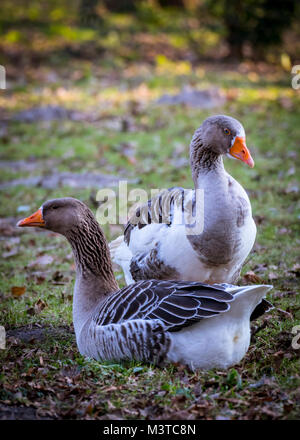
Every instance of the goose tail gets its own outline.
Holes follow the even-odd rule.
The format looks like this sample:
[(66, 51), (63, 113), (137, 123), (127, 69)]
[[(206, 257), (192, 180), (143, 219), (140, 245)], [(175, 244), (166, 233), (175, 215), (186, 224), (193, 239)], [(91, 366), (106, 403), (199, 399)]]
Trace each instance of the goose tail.
[(117, 265), (121, 267), (124, 273), (125, 279), (127, 285), (134, 283), (133, 279), (130, 272), (130, 265), (132, 258), (132, 253), (127, 245), (124, 240), (124, 235), (123, 235), (116, 238), (116, 239), (109, 243), (109, 248), (111, 257), (113, 262)]
[(122, 244), (124, 241), (124, 235), (121, 235), (114, 240), (109, 243), (109, 248), (111, 257), (114, 263), (118, 263), (115, 260), (115, 259), (118, 254), (118, 249)]
[(226, 291), (230, 293), (236, 297), (235, 304), (233, 308), (237, 306), (237, 311), (239, 314), (243, 310), (250, 310), (250, 319), (251, 321), (256, 319), (264, 314), (274, 308), (274, 307), (270, 302), (265, 299), (267, 292), (274, 287), (271, 285), (258, 285), (238, 286), (226, 284), (222, 284), (222, 287), (226, 289)]
[(264, 297), (268, 291), (272, 289), (273, 287), (274, 286), (265, 284), (257, 285), (252, 285), (240, 286), (228, 284), (223, 283), (223, 284), (219, 285), (222, 286), (228, 292), (234, 295), (247, 294), (247, 295), (252, 293), (261, 294), (263, 298)]

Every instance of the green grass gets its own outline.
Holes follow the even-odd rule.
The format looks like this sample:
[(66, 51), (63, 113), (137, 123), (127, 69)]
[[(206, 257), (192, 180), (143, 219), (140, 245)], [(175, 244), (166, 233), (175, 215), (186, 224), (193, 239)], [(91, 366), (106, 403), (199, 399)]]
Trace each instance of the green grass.
[[(190, 372), (180, 365), (160, 369), (135, 363), (119, 364), (101, 363), (85, 359), (78, 353), (72, 328), (72, 293), (75, 274), (69, 246), (64, 239), (54, 234), (32, 230), (20, 231), (6, 223), (1, 228), (0, 249), (5, 253), (15, 250), (15, 255), (1, 258), (0, 277), (0, 323), (7, 331), (26, 326), (25, 330), (39, 326), (46, 329), (45, 338), (25, 342), (13, 337), (8, 338), (7, 350), (0, 350), (1, 375), (0, 402), (8, 406), (33, 406), (39, 416), (59, 418), (106, 418), (111, 414), (119, 418), (147, 418), (170, 417), (253, 419), (299, 418), (300, 403), (299, 352), (291, 347), (292, 328), (300, 323), (299, 282), (299, 270), (295, 267), (299, 253), (299, 182), (297, 174), (299, 127), (299, 92), (291, 90), (289, 75), (280, 72), (251, 76), (229, 68), (216, 72), (209, 65), (194, 69), (190, 67), (184, 75), (173, 66), (130, 64), (132, 73), (119, 71), (115, 80), (110, 66), (77, 61), (76, 69), (84, 74), (84, 81), (65, 79), (63, 67), (57, 70), (58, 82), (49, 86), (45, 80), (40, 81), (38, 94), (34, 92), (36, 85), (32, 80), (20, 89), (12, 83), (12, 91), (0, 94), (0, 105), (10, 113), (35, 105), (57, 104), (100, 116), (94, 122), (74, 121), (37, 122), (30, 124), (9, 122), (6, 136), (0, 139), (0, 160), (40, 159), (40, 166), (31, 173), (6, 169), (1, 174), (1, 182), (23, 177), (50, 173), (54, 170), (43, 167), (43, 161), (56, 158), (56, 170), (77, 172), (90, 171), (119, 175), (123, 178), (138, 179), (138, 183), (127, 188), (162, 188), (178, 185), (191, 188), (192, 182), (189, 166), (176, 166), (176, 160), (188, 157), (188, 147), (193, 132), (209, 114), (222, 112), (238, 118), (244, 125), (247, 135), (247, 142), (257, 165), (251, 169), (236, 161), (225, 160), (225, 167), (249, 192), (258, 230), (256, 244), (242, 272), (241, 283), (246, 272), (253, 271), (264, 281), (275, 286), (268, 296), (276, 307), (267, 321), (262, 320), (255, 325), (265, 324), (256, 334), (245, 358), (238, 366), (227, 371)], [(53, 189), (19, 186), (1, 190), (0, 217), (18, 219), (34, 211), (47, 199), (64, 196), (78, 197), (96, 211), (90, 200), (91, 191), (65, 187)], [(233, 96), (224, 106), (211, 112), (182, 107), (157, 106), (154, 102), (162, 93), (174, 93), (187, 83), (201, 87), (220, 87), (227, 96)], [(33, 266), (33, 262), (41, 255), (51, 255), (54, 261), (45, 267)], [(26, 286), (26, 293), (19, 298), (14, 298), (11, 291), (12, 286)], [(107, 225), (104, 229), (109, 240), (121, 232)], [(135, 164), (127, 160), (125, 142), (136, 158)], [(128, 121), (129, 131), (123, 132), (120, 128), (124, 119)], [(38, 311), (37, 302), (43, 300), (44, 308)], [(27, 212), (18, 212), (20, 205), (27, 206)], [(124, 285), (122, 275), (117, 273), (119, 284)]]

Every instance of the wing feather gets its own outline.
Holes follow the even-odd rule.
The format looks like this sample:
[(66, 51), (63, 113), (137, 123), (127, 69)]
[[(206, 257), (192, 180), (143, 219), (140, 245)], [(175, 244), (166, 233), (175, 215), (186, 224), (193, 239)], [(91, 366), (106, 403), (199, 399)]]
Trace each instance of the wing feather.
[(148, 280), (139, 282), (124, 288), (115, 293), (103, 303), (100, 306), (94, 317), (95, 324), (102, 325), (129, 322), (136, 319), (155, 320), (159, 320), (170, 331), (177, 331), (202, 319), (212, 317), (229, 310), (230, 306), (230, 302), (234, 299), (233, 295), (225, 291), (225, 287), (219, 287), (209, 286), (196, 282), (185, 282)]
[(174, 315), (165, 310), (160, 307), (158, 307), (148, 315), (148, 318), (153, 319), (158, 319), (163, 322), (163, 323), (171, 326), (175, 325), (179, 325), (182, 324), (182, 318)]
[(192, 309), (184, 309), (175, 305), (171, 305), (165, 301), (160, 304), (159, 309), (169, 313), (182, 319), (188, 319), (193, 317), (197, 315), (197, 306)]
[(140, 229), (152, 223), (165, 223), (170, 226), (172, 224), (174, 211), (174, 206), (177, 202), (179, 197), (182, 204), (182, 209), (183, 211), (185, 191), (182, 187), (172, 187), (161, 192), (136, 209), (135, 213), (129, 220), (124, 231), (124, 240), (129, 246), (132, 229), (136, 228)]

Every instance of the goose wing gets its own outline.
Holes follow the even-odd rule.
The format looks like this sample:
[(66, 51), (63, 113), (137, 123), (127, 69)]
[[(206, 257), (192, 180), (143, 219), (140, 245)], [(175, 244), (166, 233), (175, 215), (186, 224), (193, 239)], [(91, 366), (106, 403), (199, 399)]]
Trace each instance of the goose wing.
[(148, 200), (148, 202), (138, 207), (135, 212), (130, 218), (124, 230), (124, 240), (129, 246), (132, 232), (135, 228), (141, 229), (153, 223), (164, 224), (168, 226), (171, 226), (173, 220), (174, 208), (176, 206), (181, 205), (182, 209), (182, 213), (184, 211), (185, 191), (182, 187), (173, 187), (162, 191), (154, 197)]
[(229, 303), (234, 299), (234, 296), (221, 286), (211, 286), (196, 282), (187, 282), (148, 280), (138, 282), (133, 285), (130, 285), (118, 291), (105, 301), (100, 307), (94, 317), (95, 324), (104, 326), (110, 324), (122, 323), (137, 319), (154, 320), (159, 320), (168, 331), (177, 331), (186, 326), (191, 325), (199, 320), (211, 317), (227, 311), (230, 307)]

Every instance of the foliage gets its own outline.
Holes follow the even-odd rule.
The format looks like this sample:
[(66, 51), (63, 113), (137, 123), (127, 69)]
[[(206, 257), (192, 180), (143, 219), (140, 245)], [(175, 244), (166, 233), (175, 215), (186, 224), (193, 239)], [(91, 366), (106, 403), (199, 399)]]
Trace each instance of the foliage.
[(243, 58), (243, 48), (246, 42), (250, 44), (253, 52), (258, 56), (264, 55), (263, 50), (268, 50), (269, 46), (281, 44), (283, 31), (291, 26), (297, 4), (296, 0), (249, 0), (241, 2), (237, 0), (209, 0), (207, 4), (208, 9), (224, 24), (226, 32), (226, 38), (231, 50), (231, 55)]
[[(270, 48), (278, 47), (273, 60), (279, 62), (282, 52), (296, 59), (299, 54), (299, 44), (297, 40), (299, 32), (299, 6), (296, 0), (249, 0), (241, 2), (237, 0), (209, 0), (199, 1), (195, 0), (160, 2), (152, 0), (137, 1), (131, 0), (121, 2), (110, 0), (78, 0), (74, 2), (67, 0), (60, 1), (54, 0), (43, 2), (19, 0), (17, 9), (10, 0), (1, 0), (0, 32), (3, 36), (0, 46), (0, 61), (1, 59), (1, 50), (10, 55), (17, 49), (16, 44), (22, 45), (22, 54), (31, 46), (37, 46), (36, 56), (42, 57), (41, 46), (46, 56), (50, 46), (54, 53), (61, 49), (63, 39), (68, 40), (71, 32), (73, 37), (64, 51), (81, 56), (90, 56), (110, 48), (105, 42), (113, 39), (122, 49), (122, 54), (140, 51), (137, 47), (145, 36), (144, 32), (150, 31), (157, 35), (162, 35), (161, 42), (167, 39), (181, 43), (182, 51), (181, 56), (189, 59), (218, 58), (223, 58), (229, 55), (241, 58), (268, 58)], [(93, 30), (88, 39), (81, 42), (82, 48), (74, 47), (74, 36), (80, 41), (80, 34), (85, 30)], [(127, 43), (122, 46), (120, 41)], [(137, 55), (130, 53), (130, 57)], [(126, 51), (124, 46), (129, 46)], [(137, 32), (141, 34), (139, 39)]]

